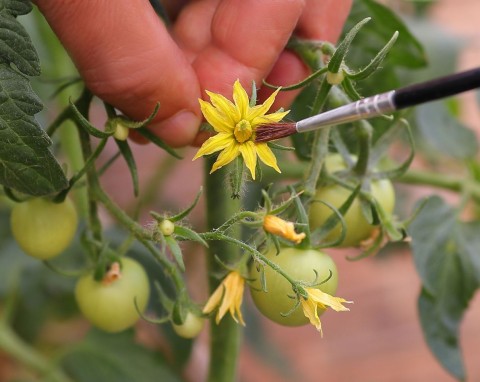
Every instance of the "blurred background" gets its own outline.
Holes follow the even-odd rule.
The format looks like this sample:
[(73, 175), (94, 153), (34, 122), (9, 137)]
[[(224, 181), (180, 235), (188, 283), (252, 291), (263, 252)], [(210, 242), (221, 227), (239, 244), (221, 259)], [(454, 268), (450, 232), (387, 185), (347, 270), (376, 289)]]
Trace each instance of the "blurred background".
[[(340, 281), (338, 295), (354, 301), (350, 312), (342, 313), (327, 312), (322, 318), (324, 333), (323, 339), (310, 325), (293, 329), (280, 326), (261, 317), (256, 311), (247, 292), (244, 307), (246, 326), (240, 361), (238, 381), (243, 382), (270, 381), (377, 381), (381, 382), (420, 381), (454, 381), (435, 359), (425, 343), (417, 314), (417, 299), (421, 286), (408, 246), (390, 245), (375, 257), (355, 262), (345, 259), (355, 253), (337, 250), (329, 252), (338, 265)], [(418, 70), (400, 70), (398, 76), (409, 82), (480, 66), (480, 29), (478, 25), (480, 0), (452, 0), (422, 1), (392, 0), (384, 2), (403, 18), (426, 50), (429, 66)], [(148, 223), (148, 210), (176, 211), (191, 203), (202, 184), (202, 163), (189, 161), (196, 149), (188, 148), (183, 150), (184, 161), (176, 161), (153, 146), (132, 145), (139, 169), (142, 192), (141, 223)], [(90, 326), (75, 315), (76, 309), (72, 301), (63, 299), (63, 314), (57, 314), (40, 291), (38, 300), (26, 304), (17, 322), (23, 337), (35, 339), (34, 344), (47, 353), (57, 346), (76, 342), (84, 337)], [(66, 103), (71, 92), (77, 95), (78, 89), (70, 88), (53, 101), (47, 101), (58, 85), (55, 81), (76, 75), (73, 66), (39, 15), (35, 12), (21, 20), (31, 34), (40, 55), (44, 75), (34, 83), (37, 92), (47, 105), (39, 118), (42, 125), (48, 125)], [(66, 297), (73, 284), (25, 257), (11, 242), (0, 246), (0, 307), (3, 293), (8, 289), (12, 269), (29, 269), (25, 277), (31, 277), (32, 285), (43, 285), (47, 291), (55, 290), (55, 299)], [(461, 327), (461, 342), (469, 381), (480, 381), (480, 367), (477, 353), (480, 342), (480, 298), (477, 294), (472, 301)], [(186, 344), (173, 339), (168, 327), (157, 327), (142, 321), (136, 331), (137, 341), (165, 354), (168, 359)], [(118, 160), (105, 174), (104, 185), (118, 203), (131, 212), (135, 207), (131, 192), (124, 185), (129, 182), (126, 166)], [(203, 302), (207, 296), (203, 255), (200, 247), (192, 245), (186, 249), (187, 275), (195, 301)], [(204, 380), (208, 363), (208, 334), (206, 329), (193, 344), (185, 375), (186, 380), (194, 382)], [(455, 98), (454, 105), (455, 112), (462, 124), (480, 133), (479, 93), (471, 92)], [(0, 350), (0, 382), (30, 380), (29, 373)], [(399, 199), (396, 214), (410, 213), (413, 199), (438, 191), (399, 184), (397, 188)], [(201, 232), (204, 218), (201, 202), (190, 217), (190, 224)], [(0, 222), (0, 243), (8, 230), (4, 203)], [(448, 159), (427, 156), (441, 172), (442, 166), (449, 167)], [(92, 112), (97, 126), (102, 126), (106, 118), (99, 109)], [(413, 166), (424, 167), (426, 159), (420, 157)], [(421, 113), (414, 116), (414, 123), (422, 124), (422, 117)], [(112, 146), (107, 149), (105, 159), (112, 155), (116, 148)], [(382, 81), (382, 70), (375, 74), (375, 81)], [(456, 196), (441, 192), (453, 202)], [(372, 25), (381, 25), (382, 20), (372, 20)], [(46, 319), (37, 325), (39, 315)], [(104, 219), (108, 224), (110, 218), (105, 214)]]

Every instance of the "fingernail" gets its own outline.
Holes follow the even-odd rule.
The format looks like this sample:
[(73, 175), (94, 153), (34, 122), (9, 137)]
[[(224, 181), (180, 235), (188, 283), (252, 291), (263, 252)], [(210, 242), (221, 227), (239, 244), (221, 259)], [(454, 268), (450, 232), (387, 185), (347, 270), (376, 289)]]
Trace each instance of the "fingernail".
[(166, 141), (169, 145), (177, 147), (188, 145), (193, 142), (201, 123), (201, 119), (197, 115), (190, 111), (186, 110), (182, 110), (171, 117), (157, 124), (152, 124), (150, 127), (157, 132), (160, 137)]

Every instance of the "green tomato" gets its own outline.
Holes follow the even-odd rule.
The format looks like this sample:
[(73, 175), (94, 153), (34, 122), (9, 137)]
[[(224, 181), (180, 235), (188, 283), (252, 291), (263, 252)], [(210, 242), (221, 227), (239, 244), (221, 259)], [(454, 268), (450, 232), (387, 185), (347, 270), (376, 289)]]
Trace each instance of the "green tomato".
[(140, 312), (144, 312), (148, 303), (150, 292), (150, 288), (148, 278), (146, 273), (142, 266), (136, 261), (130, 258), (122, 258), (121, 276), (109, 283), (99, 282), (94, 279), (94, 272), (85, 275), (78, 280), (75, 290), (75, 295), (77, 303), (81, 312), (92, 324), (101, 329), (108, 332), (118, 332), (126, 329), (134, 325), (139, 318), (135, 305), (135, 299)]
[(185, 321), (181, 324), (178, 325), (172, 322), (172, 326), (176, 334), (181, 337), (189, 339), (197, 337), (203, 328), (205, 321), (205, 319), (189, 311), (186, 316)]
[(15, 204), (12, 210), (10, 222), (13, 236), (19, 245), (25, 253), (33, 257), (44, 260), (52, 258), (58, 255), (66, 249), (72, 241), (77, 229), (78, 223), (78, 219), (75, 207), (72, 201), (67, 198), (63, 203), (54, 203), (48, 200), (40, 198), (34, 198), (21, 203)]
[[(356, 198), (351, 205), (344, 217), (346, 229), (345, 236), (338, 247), (349, 247), (358, 245), (372, 234), (375, 227), (368, 223), (362, 212), (360, 201)], [(395, 201), (395, 193), (392, 183), (387, 179), (371, 181), (371, 193), (387, 214), (392, 214), (394, 209)], [(314, 200), (318, 200), (326, 202), (332, 205), (336, 208), (340, 208), (350, 195), (352, 191), (335, 184), (318, 188), (315, 195)], [(329, 207), (322, 203), (318, 202), (313, 202), (310, 207), (309, 212), (309, 219), (310, 229), (313, 230), (323, 225), (333, 212)], [(327, 170), (331, 172), (337, 171), (347, 168), (340, 155), (336, 154), (328, 157), (326, 163)], [(327, 242), (333, 242), (341, 236), (342, 228), (340, 221), (328, 234), (324, 239)]]
[[(254, 280), (249, 286), (254, 303), (263, 315), (280, 324), (287, 326), (298, 326), (307, 324), (309, 320), (304, 315), (301, 305), (288, 316), (281, 315), (288, 312), (295, 306), (296, 300), (291, 298), (294, 294), (290, 283), (281, 275), (268, 266), (264, 267), (267, 289), (267, 293), (261, 289), (260, 273), (253, 263), (250, 269), (250, 277)], [(321, 282), (327, 279), (332, 271), (332, 277), (326, 282), (315, 287), (326, 293), (335, 295), (338, 283), (338, 273), (334, 261), (325, 253), (312, 249), (283, 248), (277, 256), (274, 247), (265, 255), (268, 259), (275, 263), (294, 280), (312, 283), (315, 279), (315, 270), (318, 274), (317, 282)], [(319, 314), (324, 312), (319, 310)]]

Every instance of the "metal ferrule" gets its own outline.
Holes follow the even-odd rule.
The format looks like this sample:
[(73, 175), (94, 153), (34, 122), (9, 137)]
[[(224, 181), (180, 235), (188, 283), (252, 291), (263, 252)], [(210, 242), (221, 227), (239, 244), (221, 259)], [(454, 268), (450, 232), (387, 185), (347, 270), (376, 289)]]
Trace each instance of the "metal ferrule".
[(357, 101), (302, 120), (296, 123), (296, 128), (299, 133), (318, 129), (322, 127), (346, 123), (390, 113), (395, 111), (394, 97), (395, 91), (393, 90), (388, 92), (365, 98)]

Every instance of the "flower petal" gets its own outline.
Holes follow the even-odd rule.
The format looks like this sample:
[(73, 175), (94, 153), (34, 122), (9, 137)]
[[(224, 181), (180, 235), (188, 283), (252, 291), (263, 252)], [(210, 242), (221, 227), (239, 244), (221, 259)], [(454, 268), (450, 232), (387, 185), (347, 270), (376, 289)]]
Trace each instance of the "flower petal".
[(226, 132), (224, 133), (232, 132), (234, 127), (229, 117), (224, 114), (221, 110), (216, 108), (209, 103), (200, 99), (199, 100), (201, 110), (205, 118), (209, 124), (213, 127), (216, 132)]
[(224, 293), (224, 289), (223, 284), (220, 284), (216, 289), (209, 298), (202, 311), (204, 314), (208, 314), (212, 312), (220, 303), (222, 299), (222, 297)]
[(248, 141), (238, 146), (247, 167), (250, 170), (251, 174), (253, 180), (255, 180), (255, 172), (257, 159), (255, 142), (251, 141)]
[(262, 105), (258, 105), (250, 109), (248, 114), (247, 116), (247, 120), (251, 121), (257, 117), (265, 115), (273, 104), (276, 96), (280, 90), (280, 88), (279, 88), (272, 93)]
[(249, 108), (249, 99), (247, 94), (245, 90), (242, 86), (239, 80), (237, 79), (234, 84), (233, 91), (233, 98), (235, 102), (235, 104), (240, 113), (240, 119), (247, 119), (248, 112)]
[(311, 324), (320, 332), (323, 338), (323, 334), (322, 327), (320, 319), (318, 315), (317, 306), (310, 298), (306, 300), (302, 298), (301, 303), (304, 315), (308, 318)]
[(207, 139), (202, 145), (192, 160), (198, 159), (201, 156), (208, 155), (213, 153), (224, 149), (230, 144), (235, 141), (235, 139), (232, 133), (219, 133)]
[(224, 166), (234, 160), (239, 154), (239, 146), (234, 139), (232, 139), (229, 146), (225, 147), (218, 157), (215, 163), (214, 163), (210, 172), (211, 173)]
[(281, 112), (277, 112), (257, 117), (252, 120), (251, 121), (251, 125), (255, 127), (262, 124), (279, 122), (280, 121), (290, 112), (288, 111), (285, 111)]
[(206, 91), (210, 98), (211, 103), (228, 118), (229, 118), (232, 124), (237, 123), (240, 119), (240, 114), (236, 106), (228, 99), (222, 95), (217, 93), (209, 92), (211, 91)]
[(314, 288), (306, 288), (309, 296), (309, 300), (311, 300), (318, 304), (322, 304), (323, 306), (327, 306), (338, 312), (339, 311), (349, 311), (348, 307), (343, 306), (342, 303), (353, 303), (352, 301), (348, 301), (342, 298), (332, 296), (318, 289)]
[(278, 166), (276, 158), (272, 151), (268, 146), (266, 143), (258, 143), (254, 146), (256, 147), (256, 151), (261, 161), (267, 165), (273, 168), (278, 172), (281, 173), (281, 171)]

